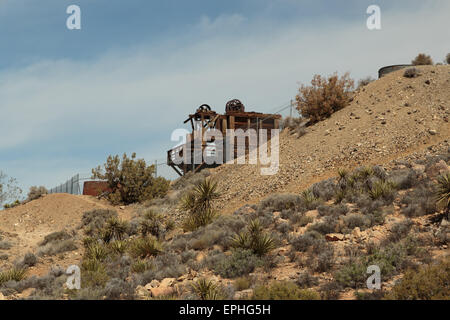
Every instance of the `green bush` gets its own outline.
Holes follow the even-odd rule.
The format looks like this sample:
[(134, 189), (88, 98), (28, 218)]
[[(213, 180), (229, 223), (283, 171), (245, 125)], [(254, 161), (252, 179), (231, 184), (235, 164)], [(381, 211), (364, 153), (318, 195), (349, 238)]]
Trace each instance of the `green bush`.
[(9, 281), (16, 281), (18, 282), (24, 279), (26, 274), (26, 270), (21, 268), (13, 268), (6, 271), (4, 271), (0, 272), (0, 286)]
[(191, 287), (193, 291), (200, 300), (218, 300), (223, 299), (223, 296), (219, 286), (212, 281), (213, 280), (208, 280), (204, 278), (200, 278), (200, 279), (193, 283)]
[(303, 117), (308, 118), (311, 123), (315, 123), (331, 116), (331, 114), (343, 108), (349, 104), (350, 100), (350, 93), (354, 85), (354, 81), (350, 79), (348, 74), (344, 74), (340, 79), (336, 73), (326, 78), (322, 77), (319, 75), (315, 75), (311, 82), (311, 86), (306, 86), (302, 85), (299, 90), (299, 94), (296, 96), (297, 108)]
[(275, 281), (267, 286), (259, 286), (255, 288), (253, 296), (253, 300), (320, 300), (320, 294), (312, 290), (306, 289), (301, 289), (295, 284), (291, 282), (285, 281)]
[(114, 204), (121, 203), (128, 204), (141, 202), (166, 195), (169, 187), (169, 181), (160, 177), (154, 178), (155, 170), (154, 165), (147, 165), (144, 159), (136, 159), (136, 155), (134, 152), (129, 159), (125, 153), (121, 160), (118, 155), (114, 156), (109, 156), (102, 170), (101, 165), (96, 168), (92, 169), (92, 178), (106, 180), (111, 191), (109, 198)]
[(448, 260), (435, 265), (422, 266), (419, 270), (410, 270), (406, 272), (404, 276), (393, 288), (386, 296), (386, 299), (393, 300), (450, 300), (450, 260)]
[(132, 255), (137, 258), (141, 258), (143, 259), (152, 256), (154, 256), (162, 252), (162, 248), (160, 243), (153, 237), (147, 236), (148, 237), (137, 238), (132, 240), (129, 246), (129, 250)]

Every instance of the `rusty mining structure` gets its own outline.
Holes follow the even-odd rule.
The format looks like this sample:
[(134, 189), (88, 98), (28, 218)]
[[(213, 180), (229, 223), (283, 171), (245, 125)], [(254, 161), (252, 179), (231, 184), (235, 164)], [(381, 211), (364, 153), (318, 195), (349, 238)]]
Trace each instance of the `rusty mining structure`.
[[(255, 129), (257, 133), (261, 129), (266, 129), (269, 140), (273, 129), (279, 129), (281, 115), (275, 114), (267, 114), (255, 112), (246, 112), (243, 104), (239, 100), (235, 99), (228, 102), (225, 109), (225, 114), (220, 114), (212, 110), (210, 106), (205, 104), (199, 107), (194, 114), (190, 114), (183, 124), (190, 123), (192, 131), (186, 138), (186, 143), (178, 146), (172, 149), (167, 152), (167, 164), (171, 167), (181, 176), (189, 172), (196, 172), (204, 168), (209, 168), (216, 167), (221, 164), (208, 164), (205, 154), (208, 154), (208, 151), (215, 152), (217, 143), (222, 143), (227, 137), (227, 129), (231, 129), (236, 130), (241, 129), (245, 131), (249, 129)], [(204, 132), (212, 129), (219, 130), (222, 134), (222, 142), (214, 137), (204, 140)], [(225, 164), (227, 152), (232, 152), (235, 159), (238, 151), (235, 143), (234, 150), (225, 150), (225, 143), (224, 148), (221, 154), (215, 154), (216, 160), (218, 156), (224, 161), (220, 162)], [(249, 145), (249, 141), (247, 138), (245, 148), (246, 155), (250, 149), (253, 147)], [(201, 159), (200, 163), (193, 161), (189, 161), (186, 159)], [(200, 150), (194, 146), (201, 146)], [(175, 159), (181, 159), (181, 161), (175, 161)]]

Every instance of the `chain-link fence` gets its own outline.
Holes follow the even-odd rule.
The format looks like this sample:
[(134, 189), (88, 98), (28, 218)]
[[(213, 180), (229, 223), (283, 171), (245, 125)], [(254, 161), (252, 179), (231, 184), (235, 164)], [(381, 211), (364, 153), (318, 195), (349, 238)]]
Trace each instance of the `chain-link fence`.
[(56, 187), (49, 190), (49, 194), (56, 193), (65, 193), (77, 195), (81, 194), (80, 181), (80, 179), (79, 174), (75, 175), (75, 176), (68, 180), (64, 183)]

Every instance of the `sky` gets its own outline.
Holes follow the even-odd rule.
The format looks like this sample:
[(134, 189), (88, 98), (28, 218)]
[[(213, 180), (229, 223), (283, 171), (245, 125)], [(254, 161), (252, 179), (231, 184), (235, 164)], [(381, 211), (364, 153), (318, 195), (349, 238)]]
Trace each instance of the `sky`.
[[(363, 0), (230, 0), (226, 1), (200, 0), (123, 0), (0, 0), (0, 171), (16, 178), (24, 191), (33, 185), (43, 185), (50, 189), (78, 173), (88, 177), (91, 168), (104, 163), (108, 155), (136, 152), (139, 158), (163, 163), (168, 149), (178, 143), (170, 140), (172, 130), (185, 127), (182, 122), (200, 105), (206, 102), (219, 112), (223, 112), (227, 101), (238, 97), (250, 111), (273, 112), (294, 98), (301, 83), (308, 83), (314, 74), (349, 73), (355, 80), (369, 76), (376, 78), (378, 69), (387, 65), (408, 63), (420, 52), (427, 52), (437, 61), (442, 61), (450, 49), (450, 2), (446, 0), (367, 1)], [(370, 30), (366, 27), (367, 7), (373, 3), (381, 7), (381, 30)], [(66, 26), (68, 5), (78, 5), (81, 10), (81, 30), (69, 30)], [(158, 167), (158, 173), (169, 178), (176, 177), (170, 168), (163, 165)]]

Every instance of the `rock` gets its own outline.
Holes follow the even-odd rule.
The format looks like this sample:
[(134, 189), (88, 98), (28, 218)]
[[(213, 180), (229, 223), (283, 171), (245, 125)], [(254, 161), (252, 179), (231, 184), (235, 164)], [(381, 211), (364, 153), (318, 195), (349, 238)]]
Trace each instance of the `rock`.
[(446, 219), (442, 219), (440, 226), (443, 227), (445, 227), (449, 225), (450, 224), (448, 220)]
[(5, 296), (0, 292), (0, 301), (2, 301), (6, 300)]
[(437, 131), (432, 129), (428, 130), (428, 132), (432, 135), (436, 135), (437, 133)]
[(27, 298), (31, 296), (36, 290), (35, 288), (28, 288), (24, 290), (23, 290), (20, 295), (21, 298)]
[(235, 292), (233, 299), (236, 300), (240, 300), (251, 299), (253, 296), (253, 289), (248, 289), (244, 290)]
[(346, 238), (345, 237), (343, 234), (335, 233), (331, 233), (333, 234), (328, 234), (325, 236), (326, 240), (332, 242), (338, 241), (342, 241)]
[(275, 212), (273, 212), (273, 216), (276, 218), (278, 218), (280, 216), (281, 212), (277, 211)]
[(442, 160), (437, 163), (431, 166), (430, 167), (426, 172), (427, 176), (432, 179), (437, 177), (438, 176), (448, 172), (450, 172), (450, 170), (445, 161)]
[(361, 236), (361, 232), (359, 227), (357, 227), (352, 231), (352, 235), (356, 238), (360, 238)]
[(201, 252), (196, 256), (196, 261), (199, 262), (200, 262), (206, 258), (206, 257), (205, 253)]
[(150, 291), (152, 297), (167, 296), (173, 294), (175, 291), (176, 290), (172, 287), (159, 287), (157, 288), (151, 288)]
[(174, 278), (166, 278), (162, 280), (160, 284), (160, 287), (170, 287), (174, 285), (176, 281), (176, 279)]
[(149, 297), (150, 293), (149, 292), (146, 288), (140, 285), (138, 287), (137, 285), (135, 292), (137, 297), (140, 298), (144, 298)]
[(149, 283), (144, 286), (144, 288), (148, 291), (150, 291), (151, 288), (155, 288), (160, 286), (160, 282), (157, 280), (155, 279), (153, 280)]
[(119, 209), (124, 210), (125, 208), (125, 206), (119, 206)]

